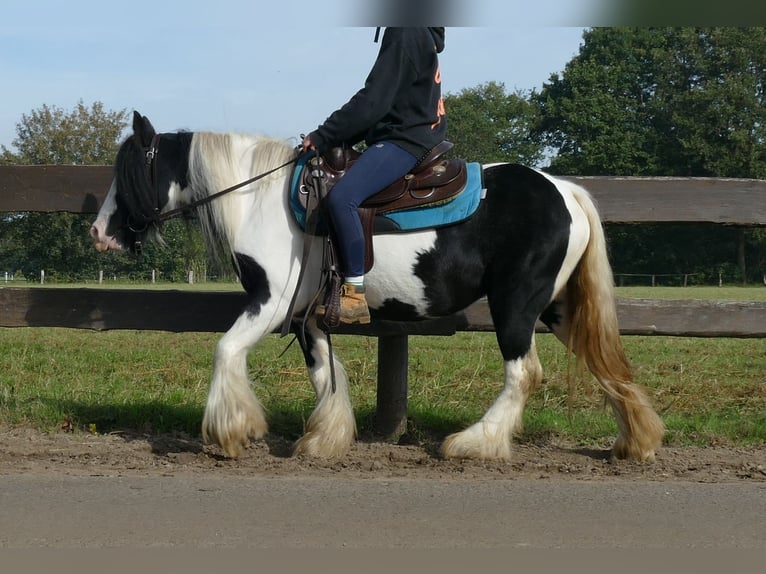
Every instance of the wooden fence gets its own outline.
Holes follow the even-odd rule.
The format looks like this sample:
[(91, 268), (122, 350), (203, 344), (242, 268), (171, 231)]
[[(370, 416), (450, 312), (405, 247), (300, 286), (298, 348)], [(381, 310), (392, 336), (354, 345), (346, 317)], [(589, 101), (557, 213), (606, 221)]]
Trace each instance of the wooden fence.
[[(101, 330), (120, 329), (221, 332), (227, 330), (244, 305), (245, 293), (101, 289), (85, 288), (55, 289), (0, 287), (0, 327), (65, 327)], [(687, 178), (567, 177), (591, 190), (605, 223), (708, 223), (747, 227), (766, 226), (766, 181), (742, 179)], [(766, 337), (766, 303), (683, 300), (618, 299), (618, 317), (622, 334), (709, 337)], [(460, 331), (492, 331), (493, 327), (485, 301), (481, 301), (451, 317), (418, 323), (374, 322), (371, 326), (345, 326), (339, 333), (378, 337), (378, 390), (376, 427), (382, 434), (395, 435), (403, 429), (407, 412), (408, 337), (412, 335), (448, 335)], [(22, 211), (96, 213), (111, 183), (111, 166), (0, 166), (0, 212)], [(537, 331), (546, 331), (540, 323)]]

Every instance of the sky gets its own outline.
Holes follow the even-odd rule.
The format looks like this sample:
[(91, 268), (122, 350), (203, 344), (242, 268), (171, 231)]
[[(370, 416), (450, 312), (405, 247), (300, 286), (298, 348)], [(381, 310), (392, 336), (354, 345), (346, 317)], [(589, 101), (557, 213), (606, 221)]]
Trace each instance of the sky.
[[(169, 0), (115, 2), (101, 0), (3, 0), (0, 27), (0, 144), (12, 149), (21, 116), (48, 104), (70, 112), (80, 100), (87, 106), (102, 101), (106, 110), (136, 110), (148, 117), (159, 132), (176, 130), (242, 132), (295, 140), (312, 130), (361, 88), (377, 53), (371, 11), (365, 3), (377, 0), (224, 0), (204, 2)], [(561, 15), (573, 0), (538, 0), (534, 2), (511, 0), (441, 0), (449, 8), (446, 23), (446, 47), (440, 58), (444, 93), (454, 93), (491, 81), (502, 82), (508, 91), (540, 89), (553, 73), (559, 73), (579, 51), (583, 30), (583, 18)]]

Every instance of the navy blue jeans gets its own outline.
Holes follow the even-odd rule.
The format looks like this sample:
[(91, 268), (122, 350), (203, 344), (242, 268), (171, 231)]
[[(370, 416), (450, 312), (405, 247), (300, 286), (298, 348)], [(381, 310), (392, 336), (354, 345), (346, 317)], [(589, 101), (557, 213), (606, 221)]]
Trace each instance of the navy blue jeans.
[(363, 232), (357, 209), (360, 204), (404, 175), (416, 164), (417, 158), (397, 145), (390, 142), (385, 141), (373, 145), (366, 150), (333, 188), (328, 197), (328, 206), (337, 238), (341, 271), (344, 277), (359, 277), (364, 275), (365, 246)]

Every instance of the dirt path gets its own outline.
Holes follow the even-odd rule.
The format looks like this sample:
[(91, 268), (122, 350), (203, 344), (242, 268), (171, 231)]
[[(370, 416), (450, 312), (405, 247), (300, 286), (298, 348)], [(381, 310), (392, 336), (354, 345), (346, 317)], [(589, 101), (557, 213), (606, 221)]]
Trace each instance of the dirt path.
[(241, 458), (234, 460), (225, 458), (214, 448), (203, 446), (198, 438), (179, 435), (128, 436), (123, 434), (97, 435), (63, 432), (48, 434), (23, 428), (0, 431), (0, 475), (43, 475), (47, 474), (105, 476), (200, 475), (262, 477), (311, 477), (445, 479), (508, 479), (519, 478), (540, 479), (563, 478), (571, 480), (638, 480), (704, 482), (766, 482), (766, 445), (751, 447), (662, 448), (655, 464), (640, 464), (609, 460), (607, 445), (587, 448), (553, 443), (540, 445), (517, 444), (512, 462), (444, 461), (435, 456), (438, 444), (396, 445), (374, 442), (358, 442), (348, 456), (338, 461), (309, 460), (289, 457), (290, 443), (272, 436), (252, 444)]

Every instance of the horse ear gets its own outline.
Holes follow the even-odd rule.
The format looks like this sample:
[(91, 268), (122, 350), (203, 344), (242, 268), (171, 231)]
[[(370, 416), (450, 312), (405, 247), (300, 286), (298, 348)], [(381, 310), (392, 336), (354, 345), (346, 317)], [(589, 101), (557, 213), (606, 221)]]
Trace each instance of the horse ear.
[(138, 112), (134, 110), (133, 121), (133, 131), (135, 135), (144, 147), (150, 147), (152, 138), (156, 133), (155, 130), (147, 117), (142, 115)]

